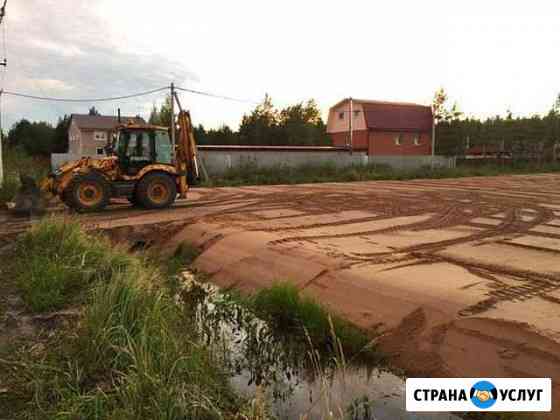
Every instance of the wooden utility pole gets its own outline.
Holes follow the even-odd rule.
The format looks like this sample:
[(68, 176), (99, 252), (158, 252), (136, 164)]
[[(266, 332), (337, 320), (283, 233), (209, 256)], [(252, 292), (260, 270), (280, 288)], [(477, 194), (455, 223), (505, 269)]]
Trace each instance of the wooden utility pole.
[(2, 156), (3, 148), (3, 139), (2, 114), (1, 103), (3, 90), (0, 90), (0, 187), (2, 187), (4, 179), (3, 162), (3, 154)]
[(435, 145), (436, 127), (435, 118), (436, 117), (432, 116), (432, 132), (431, 159), (431, 165), (432, 171), (435, 167)]
[(175, 162), (175, 156), (176, 150), (175, 152), (176, 146), (175, 148), (176, 142), (176, 137), (175, 114), (174, 108), (175, 100), (175, 92), (174, 83), (172, 82), (170, 86), (171, 110), (171, 138), (173, 155), (173, 159)]
[[(3, 160), (2, 151), (3, 153), (3, 139), (1, 105), (2, 96), (3, 90), (3, 86), (0, 90), (0, 187), (2, 186), (4, 181)], [(0, 24), (2, 23), (5, 15), (7, 0), (4, 0), (2, 7), (0, 9)], [(1, 62), (0, 61), (0, 66), (7, 67), (7, 59), (5, 56)]]
[(352, 154), (353, 148), (353, 101), (351, 96), (349, 99), (349, 135), (350, 151)]

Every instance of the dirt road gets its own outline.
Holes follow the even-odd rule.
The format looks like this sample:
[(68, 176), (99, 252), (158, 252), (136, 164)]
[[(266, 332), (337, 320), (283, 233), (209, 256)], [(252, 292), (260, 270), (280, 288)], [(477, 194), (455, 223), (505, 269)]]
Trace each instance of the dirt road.
[[(194, 264), (210, 274), (216, 284), (250, 290), (269, 285), (276, 280), (289, 280), (353, 322), (366, 329), (385, 332), (379, 343), (396, 363), (413, 375), (477, 377), (553, 377), (553, 385), (560, 382), (560, 175), (535, 175), (449, 180), (386, 181), (360, 183), (206, 189), (194, 189), (188, 201), (165, 211), (140, 211), (124, 205), (114, 207), (114, 211), (79, 217), (88, 227), (108, 229), (124, 239), (152, 240), (170, 249), (186, 239), (204, 250)], [(29, 223), (0, 214), (0, 239), (9, 240)], [(560, 401), (560, 389), (555, 386), (556, 401)]]

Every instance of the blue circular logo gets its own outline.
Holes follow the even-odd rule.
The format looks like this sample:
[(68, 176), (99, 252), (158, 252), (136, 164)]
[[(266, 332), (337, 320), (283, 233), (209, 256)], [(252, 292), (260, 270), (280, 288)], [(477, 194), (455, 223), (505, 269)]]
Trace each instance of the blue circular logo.
[(477, 407), (481, 409), (485, 409), (489, 408), (494, 405), (497, 399), (498, 392), (495, 386), (491, 383), (487, 381), (479, 381), (472, 386), (470, 392), (470, 398), (472, 403)]

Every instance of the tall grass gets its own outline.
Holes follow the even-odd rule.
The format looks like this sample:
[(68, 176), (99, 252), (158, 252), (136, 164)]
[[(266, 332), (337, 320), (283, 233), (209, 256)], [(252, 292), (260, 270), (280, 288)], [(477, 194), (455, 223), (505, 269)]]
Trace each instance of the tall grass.
[(270, 167), (259, 167), (253, 163), (230, 168), (222, 175), (214, 177), (202, 185), (207, 186), (231, 186), (254, 185), (291, 184), (329, 182), (348, 182), (357, 181), (427, 179), (487, 176), (493, 176), (503, 174), (523, 174), (543, 172), (560, 172), (560, 163), (548, 163), (541, 165), (520, 162), (514, 165), (505, 166), (494, 164), (475, 166), (460, 166), (456, 168), (438, 168), (432, 169), (428, 166), (420, 168), (405, 170), (394, 169), (384, 164), (354, 165), (338, 169), (333, 163), (317, 164), (307, 164), (296, 167), (281, 165)]
[(59, 309), (66, 304), (71, 303), (73, 298), (84, 293), (88, 286), (94, 279), (107, 280), (112, 276), (114, 270), (124, 269), (138, 264), (137, 260), (128, 255), (125, 250), (112, 247), (108, 240), (102, 236), (86, 234), (77, 222), (71, 218), (61, 219), (46, 218), (42, 220), (29, 231), (18, 238), (16, 245), (17, 282), (21, 290), (24, 301), (32, 311), (37, 312)]
[(84, 317), (79, 349), (84, 365), (93, 377), (100, 371), (105, 376), (104, 380), (116, 384), (112, 402), (113, 412), (119, 418), (175, 419), (182, 418), (220, 418), (224, 406), (231, 398), (230, 391), (226, 384), (226, 379), (205, 348), (192, 337), (178, 307), (165, 291), (153, 286), (159, 283), (158, 272), (142, 271), (115, 272), (108, 284), (100, 283), (95, 287)]
[(192, 330), (187, 316), (167, 287), (164, 272), (140, 256), (128, 255), (121, 249), (113, 247), (103, 238), (84, 233), (75, 221), (51, 218), (42, 221), (18, 241), (15, 253), (20, 273), (19, 282), (25, 300), (33, 310), (54, 309), (75, 302), (84, 303), (82, 314), (78, 324), (68, 331), (61, 331), (58, 340), (52, 339), (39, 364), (29, 362), (28, 381), (33, 384), (33, 395), (24, 418), (90, 419), (217, 419), (235, 411), (239, 402), (231, 390), (224, 370), (207, 347)]

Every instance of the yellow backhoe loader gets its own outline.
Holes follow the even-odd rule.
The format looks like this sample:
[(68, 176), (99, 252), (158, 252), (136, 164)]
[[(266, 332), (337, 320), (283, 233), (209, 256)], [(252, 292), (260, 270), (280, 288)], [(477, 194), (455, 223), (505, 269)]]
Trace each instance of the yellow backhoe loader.
[[(22, 176), (21, 181), (22, 186), (9, 206), (12, 211), (22, 214), (37, 214), (43, 211), (46, 203), (54, 196), (58, 197), (69, 207), (81, 212), (101, 210), (109, 204), (111, 198), (126, 197), (131, 203), (145, 208), (156, 209), (168, 207), (175, 201), (176, 197), (185, 198), (190, 184), (199, 177), (199, 168), (197, 160), (197, 149), (194, 137), (190, 114), (182, 109), (177, 96), (171, 100), (176, 100), (180, 110), (174, 127), (166, 127), (128, 123), (121, 124), (117, 127), (116, 134), (106, 146), (107, 157), (97, 159), (89, 157), (84, 157), (76, 161), (65, 164), (49, 175), (37, 185), (31, 178)], [(171, 129), (178, 129), (176, 145), (172, 143)]]

